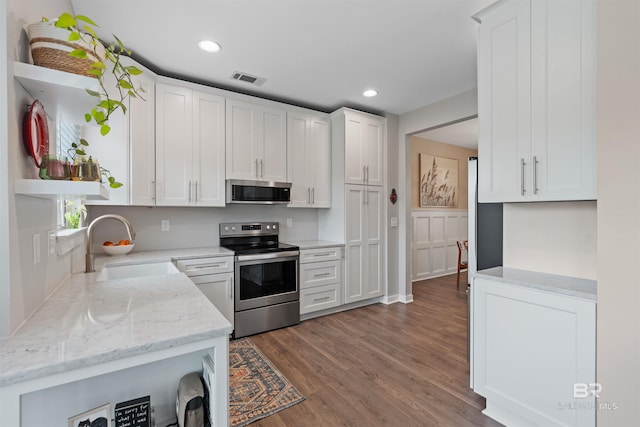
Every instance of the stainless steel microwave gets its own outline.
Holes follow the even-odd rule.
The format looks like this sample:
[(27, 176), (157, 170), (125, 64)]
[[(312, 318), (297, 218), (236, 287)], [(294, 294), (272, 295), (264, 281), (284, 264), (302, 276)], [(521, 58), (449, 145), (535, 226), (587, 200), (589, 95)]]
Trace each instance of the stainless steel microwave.
[(238, 180), (227, 180), (226, 197), (226, 202), (230, 204), (233, 203), (256, 204), (286, 204), (290, 203), (291, 189), (291, 183), (260, 181)]

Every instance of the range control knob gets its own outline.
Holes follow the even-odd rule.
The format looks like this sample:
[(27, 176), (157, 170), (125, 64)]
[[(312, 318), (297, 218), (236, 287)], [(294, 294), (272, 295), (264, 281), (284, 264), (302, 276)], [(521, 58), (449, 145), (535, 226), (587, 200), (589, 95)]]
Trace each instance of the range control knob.
[(271, 226), (269, 225), (267, 225), (266, 228), (268, 230), (270, 230)]
[(227, 226), (225, 226), (224, 229), (225, 231), (229, 231), (229, 227)]
[(232, 226), (231, 229), (232, 231), (236, 231), (236, 227), (234, 226)]
[(275, 230), (277, 229), (277, 225), (275, 224), (274, 223), (272, 227), (274, 231)]

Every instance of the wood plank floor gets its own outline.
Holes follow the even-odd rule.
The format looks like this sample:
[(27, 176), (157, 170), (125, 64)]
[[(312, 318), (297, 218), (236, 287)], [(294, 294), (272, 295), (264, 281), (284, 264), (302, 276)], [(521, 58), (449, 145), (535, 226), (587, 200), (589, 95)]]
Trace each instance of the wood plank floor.
[(466, 330), (467, 314), (465, 289), (456, 290), (455, 275), (413, 283), (414, 302), (410, 304), (374, 305), (305, 321), (295, 326), (250, 337), (261, 350), (307, 399), (303, 402), (252, 424), (256, 426), (437, 426), (497, 426), (501, 425), (481, 414), (485, 400), (468, 389), (469, 368), (466, 358)]

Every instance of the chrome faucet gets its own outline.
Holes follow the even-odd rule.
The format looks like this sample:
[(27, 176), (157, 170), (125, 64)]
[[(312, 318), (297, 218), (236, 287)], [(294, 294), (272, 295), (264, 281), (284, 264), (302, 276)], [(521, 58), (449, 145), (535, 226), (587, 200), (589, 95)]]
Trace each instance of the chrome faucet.
[(119, 221), (123, 223), (126, 227), (128, 234), (130, 240), (133, 241), (135, 238), (135, 233), (131, 224), (127, 219), (119, 215), (113, 214), (107, 214), (98, 217), (93, 220), (89, 225), (87, 229), (86, 263), (85, 273), (95, 272), (94, 264), (93, 241), (93, 230), (96, 224), (102, 220), (111, 218)]

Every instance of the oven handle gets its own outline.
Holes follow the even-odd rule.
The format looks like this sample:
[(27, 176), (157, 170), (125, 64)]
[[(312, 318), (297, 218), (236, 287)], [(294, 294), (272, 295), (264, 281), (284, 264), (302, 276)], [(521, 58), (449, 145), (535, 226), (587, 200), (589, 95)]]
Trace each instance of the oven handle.
[(294, 257), (299, 256), (299, 251), (285, 251), (281, 252), (267, 253), (262, 254), (242, 255), (236, 256), (235, 260), (240, 262), (243, 261), (247, 261), (262, 260), (283, 258)]

